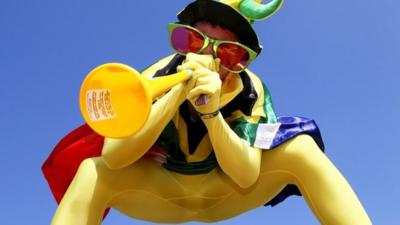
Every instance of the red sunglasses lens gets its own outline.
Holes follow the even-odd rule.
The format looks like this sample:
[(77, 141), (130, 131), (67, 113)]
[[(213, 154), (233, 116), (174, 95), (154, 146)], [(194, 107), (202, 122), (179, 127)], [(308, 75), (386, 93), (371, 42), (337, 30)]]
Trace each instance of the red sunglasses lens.
[(242, 70), (248, 63), (250, 58), (249, 52), (244, 48), (238, 45), (230, 43), (223, 43), (218, 46), (217, 53), (217, 57), (221, 59), (221, 64), (225, 67), (231, 70), (236, 71)]
[(195, 31), (187, 28), (181, 27), (175, 27), (171, 34), (171, 39), (172, 47), (177, 51), (182, 53), (195, 52), (193, 53), (199, 52), (201, 48), (202, 48), (204, 43), (204, 39), (202, 35)]

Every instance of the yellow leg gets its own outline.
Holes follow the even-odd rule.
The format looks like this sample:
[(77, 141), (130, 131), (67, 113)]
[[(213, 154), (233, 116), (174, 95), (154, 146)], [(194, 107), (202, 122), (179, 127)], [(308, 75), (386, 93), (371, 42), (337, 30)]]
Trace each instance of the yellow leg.
[[(289, 155), (294, 155), (292, 162), (288, 162), (288, 171), (292, 173), (294, 177), (295, 183), (300, 189), (308, 204), (322, 224), (341, 225), (363, 225), (372, 224), (368, 216), (356, 195), (346, 180), (327, 157), (317, 147), (311, 137), (303, 135), (298, 137), (296, 142), (290, 142), (286, 149)], [(298, 161), (303, 162), (296, 165)]]
[[(189, 188), (185, 187), (174, 178), (174, 174), (166, 170), (153, 160), (146, 159), (140, 160), (129, 166), (122, 169), (113, 170), (107, 167), (101, 157), (85, 159), (81, 164), (73, 180), (56, 211), (51, 225), (97, 225), (101, 223), (104, 211), (109, 207), (115, 208), (128, 215), (135, 218), (157, 222), (181, 222), (190, 220), (195, 212), (179, 205), (174, 202), (175, 199), (182, 199), (185, 203), (185, 197), (190, 196)], [(198, 178), (201, 176), (188, 176), (188, 178)]]
[(97, 169), (95, 160), (91, 159), (86, 159), (81, 164), (77, 173), (59, 205), (52, 221), (52, 225), (69, 225), (73, 224), (78, 225), (97, 225), (101, 223), (102, 217), (104, 212), (107, 207), (107, 203), (111, 198), (112, 194), (107, 187), (107, 183), (102, 180), (102, 176)]
[(257, 183), (249, 188), (243, 189), (237, 185), (218, 168), (207, 174), (199, 175), (182, 175), (165, 170), (151, 160), (140, 160), (128, 167), (116, 170), (109, 169), (100, 158), (87, 159), (81, 165), (78, 172), (58, 208), (52, 222), (53, 225), (100, 225), (104, 210), (108, 207), (116, 208), (127, 215), (136, 218), (156, 222), (171, 223), (186, 222), (194, 220), (208, 222), (223, 220), (260, 206), (270, 200), (287, 184), (294, 184), (298, 186), (310, 207), (323, 225), (367, 225), (371, 223), (359, 200), (345, 179), (330, 161), (319, 149), (310, 136), (301, 135), (275, 149), (263, 152), (261, 172)]
[(271, 151), (262, 158), (272, 165), (265, 165), (270, 168), (274, 167), (276, 168), (271, 170), (283, 170), (293, 178), (289, 183), (293, 183), (297, 185), (305, 198), (308, 204), (323, 225), (365, 225), (372, 224), (356, 195), (346, 180), (326, 156), (319, 149), (311, 137), (305, 135), (301, 135), (284, 145), (279, 149)]
[(298, 186), (305, 199), (315, 215), (323, 225), (368, 225), (372, 224), (359, 200), (346, 180), (326, 156), (320, 150), (311, 137), (306, 135), (300, 135), (271, 151), (267, 151), (263, 152), (261, 173), (259, 179), (256, 184), (247, 189), (233, 188), (233, 193), (224, 202), (201, 213), (200, 218), (210, 221), (215, 221), (222, 218), (224, 214), (226, 219), (227, 218), (256, 207), (268, 201), (273, 197), (287, 184), (294, 184)]

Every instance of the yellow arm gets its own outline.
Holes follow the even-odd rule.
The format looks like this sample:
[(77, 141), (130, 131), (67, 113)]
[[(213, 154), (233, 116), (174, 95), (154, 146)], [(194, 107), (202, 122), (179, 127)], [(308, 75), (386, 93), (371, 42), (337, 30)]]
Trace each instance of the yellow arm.
[(102, 151), (102, 156), (106, 164), (112, 169), (120, 169), (133, 163), (144, 155), (149, 148), (154, 144), (164, 128), (173, 117), (180, 105), (185, 99), (185, 91), (184, 93), (185, 84), (179, 84), (153, 104), (149, 118), (143, 128), (135, 134), (129, 137), (120, 139), (106, 138), (104, 144)]
[(210, 139), (216, 155), (216, 157), (221, 168), (228, 176), (242, 188), (247, 188), (254, 184), (257, 180), (260, 174), (261, 158), (261, 150), (250, 146), (248, 142), (240, 138), (229, 126), (220, 113), (217, 117), (206, 119), (202, 119), (207, 128)]

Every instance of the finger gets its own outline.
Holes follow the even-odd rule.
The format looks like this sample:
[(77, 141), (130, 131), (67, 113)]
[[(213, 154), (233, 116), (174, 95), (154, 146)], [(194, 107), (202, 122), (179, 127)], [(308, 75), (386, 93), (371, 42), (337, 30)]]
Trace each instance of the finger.
[(195, 79), (191, 78), (188, 82), (186, 89), (187, 93), (186, 93), (187, 95), (190, 91), (191, 90), (196, 86), (197, 79)]
[(220, 58), (217, 58), (214, 60), (215, 64), (215, 71), (218, 72), (220, 68), (220, 62), (221, 62)]
[(220, 87), (221, 86), (220, 82), (221, 83), (219, 76), (219, 74), (215, 72), (211, 72), (211, 71), (205, 68), (204, 68), (194, 71), (192, 78), (188, 81), (187, 90), (187, 92), (200, 85), (204, 85), (212, 83), (215, 83), (215, 85)]
[(199, 81), (204, 81), (215, 82), (219, 83), (221, 80), (218, 73), (212, 72), (211, 74), (210, 72), (208, 73), (196, 76), (196, 79)]
[(210, 70), (205, 68), (200, 68), (202, 69), (199, 69), (193, 72), (193, 77), (196, 77), (194, 78), (199, 79), (200, 77), (213, 76), (219, 77), (219, 74)]
[[(201, 78), (209, 76), (209, 75), (211, 72), (210, 70), (203, 68), (202, 69), (196, 70), (193, 74), (191, 79), (189, 80), (187, 88), (190, 90), (194, 88), (194, 87), (199, 85), (198, 80)], [(201, 81), (201, 84), (203, 84), (206, 82)]]
[(177, 65), (177, 69), (176, 67), (177, 72), (180, 72), (186, 69), (181, 65), (179, 65), (178, 67)]
[(204, 68), (204, 66), (197, 62), (193, 61), (187, 61), (189, 62), (185, 62), (181, 64), (181, 69), (189, 69), (194, 71), (199, 69)]
[(203, 67), (210, 69), (213, 69), (214, 63), (215, 65), (214, 60), (212, 55), (197, 54), (193, 53), (188, 53), (186, 56), (186, 61), (189, 62), (195, 62), (199, 64)]
[(195, 86), (198, 87), (196, 86), (206, 85), (211, 83), (211, 80), (207, 77), (200, 77), (198, 78), (197, 78)]
[(212, 93), (216, 93), (217, 91), (221, 89), (222, 84), (220, 80), (218, 78), (214, 79), (213, 79), (209, 77), (206, 77), (198, 79), (195, 85), (195, 87), (206, 86), (208, 87), (206, 87), (208, 91), (208, 92)]
[(204, 94), (208, 95), (212, 95), (215, 93), (209, 90), (207, 85), (201, 85), (203, 86), (198, 86), (194, 88), (188, 93), (187, 98), (188, 99), (192, 101), (196, 100), (200, 95)]

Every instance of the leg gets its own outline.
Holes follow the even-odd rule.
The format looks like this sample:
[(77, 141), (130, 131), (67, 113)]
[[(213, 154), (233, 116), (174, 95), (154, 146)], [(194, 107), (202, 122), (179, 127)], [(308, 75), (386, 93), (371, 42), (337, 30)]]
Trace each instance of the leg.
[(286, 144), (280, 149), (273, 150), (271, 153), (276, 153), (274, 159), (277, 167), (290, 173), (293, 178), (293, 183), (299, 187), (308, 204), (323, 225), (346, 225), (361, 224), (365, 225), (372, 224), (357, 197), (348, 183), (342, 175), (324, 154), (319, 149), (311, 137), (305, 135), (301, 135)]
[[(288, 184), (293, 184), (297, 185), (312, 210), (321, 223), (325, 225), (352, 225), (356, 224), (369, 225), (371, 223), (361, 204), (350, 186), (345, 179), (325, 155), (320, 150), (312, 138), (306, 135), (301, 135), (284, 144), (271, 151), (267, 151), (263, 152), (260, 176), (256, 184), (249, 188), (245, 189), (240, 188), (221, 172), (218, 179), (212, 178), (206, 182), (211, 186), (210, 190), (217, 189), (228, 185), (227, 190), (230, 190), (230, 194), (224, 201), (219, 204), (207, 209), (198, 215), (198, 220), (205, 221), (215, 221), (229, 218), (257, 207), (267, 202), (277, 194)], [(212, 181), (218, 182), (216, 185), (212, 185)]]
[(72, 182), (62, 200), (56, 212), (52, 222), (53, 225), (97, 225), (101, 223), (103, 214), (105, 209), (111, 207), (116, 209), (130, 217), (154, 222), (169, 223), (188, 222), (197, 211), (185, 207), (190, 200), (191, 192), (191, 186), (185, 186), (186, 178), (196, 180), (204, 176), (184, 176), (182, 182), (170, 172), (161, 167), (158, 163), (153, 160), (146, 159), (140, 160), (129, 166), (118, 170), (113, 170), (107, 167), (101, 157), (85, 159), (81, 164)]
[(96, 225), (101, 223), (104, 212), (107, 207), (107, 203), (111, 197), (111, 192), (101, 178), (103, 177), (97, 165), (100, 158), (91, 158), (83, 161), (79, 167), (78, 171), (59, 205), (52, 221), (52, 225), (68, 225), (72, 224), (79, 225)]

